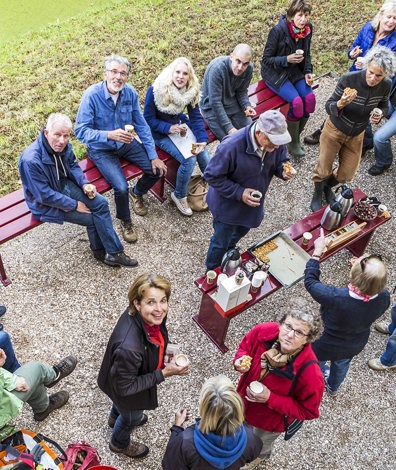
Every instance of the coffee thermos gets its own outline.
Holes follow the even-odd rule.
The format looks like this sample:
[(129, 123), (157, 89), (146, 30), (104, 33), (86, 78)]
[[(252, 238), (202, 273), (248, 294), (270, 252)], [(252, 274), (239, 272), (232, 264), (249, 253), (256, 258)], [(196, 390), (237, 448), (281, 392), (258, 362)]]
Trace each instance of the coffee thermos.
[(339, 201), (333, 200), (325, 210), (323, 214), (322, 218), (320, 222), (321, 226), (326, 230), (330, 231), (334, 230), (339, 227), (342, 219), (342, 211), (343, 209), (341, 204)]
[(342, 208), (342, 217), (345, 217), (347, 215), (353, 204), (354, 199), (353, 198), (353, 191), (346, 185), (342, 185), (337, 188), (336, 193), (338, 193), (336, 196), (335, 200), (339, 202), (341, 204)]

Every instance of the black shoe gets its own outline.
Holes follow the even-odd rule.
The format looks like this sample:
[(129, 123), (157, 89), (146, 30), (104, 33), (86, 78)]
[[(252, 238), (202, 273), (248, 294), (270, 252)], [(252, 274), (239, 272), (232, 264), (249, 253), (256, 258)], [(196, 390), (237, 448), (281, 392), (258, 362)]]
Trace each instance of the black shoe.
[(134, 259), (131, 258), (124, 253), (126, 252), (120, 252), (122, 253), (112, 255), (107, 253), (104, 259), (104, 263), (111, 266), (115, 266), (134, 267), (138, 266), (138, 261)]
[(42, 412), (38, 413), (34, 413), (34, 419), (37, 421), (42, 421), (48, 417), (51, 412), (64, 406), (68, 402), (69, 398), (69, 393), (66, 391), (61, 391), (49, 396), (49, 404), (47, 408)]
[(105, 253), (106, 254), (104, 250), (94, 250), (96, 251), (92, 251), (94, 258), (101, 262), (104, 262), (105, 257)]
[(379, 167), (375, 164), (369, 168), (368, 173), (373, 176), (377, 176), (381, 174), (389, 168), (390, 166)]
[[(147, 423), (148, 419), (148, 417), (144, 412), (141, 421), (135, 426), (139, 427), (142, 426)], [(113, 429), (116, 421), (116, 418), (109, 416), (108, 421), (108, 426)]]
[(0, 317), (2, 317), (6, 312), (7, 308), (4, 306), (0, 306)]
[(304, 142), (305, 143), (309, 145), (314, 145), (318, 144), (320, 140), (321, 130), (322, 129), (316, 129), (312, 134), (305, 136), (303, 140)]
[(72, 373), (76, 366), (78, 361), (76, 357), (74, 356), (67, 356), (67, 357), (63, 359), (57, 364), (53, 366), (54, 370), (57, 372), (57, 376), (55, 380), (51, 383), (45, 387), (50, 388), (54, 386), (61, 380)]

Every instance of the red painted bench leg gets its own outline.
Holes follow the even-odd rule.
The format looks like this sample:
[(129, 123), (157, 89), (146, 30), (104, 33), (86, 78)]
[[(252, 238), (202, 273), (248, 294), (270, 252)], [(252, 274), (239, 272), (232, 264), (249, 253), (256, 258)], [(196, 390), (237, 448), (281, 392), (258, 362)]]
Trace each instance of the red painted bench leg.
[(162, 204), (165, 200), (164, 191), (165, 182), (165, 178), (161, 177), (152, 187), (150, 191)]
[(354, 256), (359, 257), (363, 255), (366, 250), (367, 246), (371, 239), (374, 233), (374, 231), (368, 233), (355, 242), (351, 243), (347, 248)]
[(227, 333), (230, 321), (230, 319), (221, 316), (214, 306), (214, 300), (207, 294), (203, 294), (200, 307), (199, 313), (193, 317), (194, 322), (199, 326), (213, 343), (219, 348), (222, 353), (226, 353), (229, 349), (224, 343)]
[(8, 277), (5, 271), (5, 270), (1, 256), (0, 254), (0, 277), (1, 281), (4, 286), (9, 286), (7, 285), (11, 284), (11, 280)]
[(167, 161), (167, 173), (165, 178), (167, 183), (175, 189), (176, 183), (177, 172), (180, 164), (179, 163), (175, 158), (172, 158)]

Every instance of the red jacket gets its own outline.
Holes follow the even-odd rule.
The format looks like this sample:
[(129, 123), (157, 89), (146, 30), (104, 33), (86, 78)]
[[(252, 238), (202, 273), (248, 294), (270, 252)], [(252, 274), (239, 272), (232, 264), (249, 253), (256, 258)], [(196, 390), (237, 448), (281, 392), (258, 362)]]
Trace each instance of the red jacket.
[(298, 378), (292, 396), (288, 396), (292, 383), (293, 378), (306, 362), (317, 359), (309, 343), (302, 349), (293, 362), (284, 367), (268, 373), (262, 382), (271, 390), (269, 400), (265, 403), (252, 403), (245, 399), (247, 385), (254, 380), (258, 380), (261, 371), (260, 358), (263, 352), (269, 349), (274, 341), (279, 337), (279, 324), (270, 322), (257, 325), (246, 335), (240, 344), (233, 361), (244, 355), (248, 355), (253, 358), (250, 370), (241, 376), (238, 384), (237, 391), (244, 400), (245, 410), (245, 419), (248, 424), (270, 432), (284, 432), (284, 417), (287, 416), (289, 423), (295, 419), (306, 420), (314, 419), (319, 417), (319, 409), (324, 389), (324, 383), (321, 371), (318, 365), (314, 363), (306, 367)]

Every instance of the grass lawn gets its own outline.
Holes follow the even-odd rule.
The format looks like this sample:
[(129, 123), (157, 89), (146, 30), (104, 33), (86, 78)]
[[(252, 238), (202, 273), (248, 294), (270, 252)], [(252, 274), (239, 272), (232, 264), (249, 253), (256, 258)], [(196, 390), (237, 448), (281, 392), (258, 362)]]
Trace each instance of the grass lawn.
[[(146, 91), (160, 71), (177, 56), (189, 56), (201, 80), (205, 69), (212, 58), (229, 53), (237, 43), (247, 42), (254, 50), (255, 80), (259, 79), (259, 63), (269, 28), (276, 23), (285, 6), (285, 1), (235, 0), (186, 0), (182, 3), (165, 0), (114, 0), (104, 7), (102, 2), (97, 2), (98, 8), (65, 21), (53, 24), (42, 30), (22, 37), (22, 39), (0, 44), (0, 194), (5, 194), (20, 187), (17, 163), (21, 151), (35, 139), (45, 123), (50, 112), (64, 112), (74, 120), (83, 91), (91, 84), (102, 79), (103, 58), (112, 52), (127, 56), (133, 65), (130, 81), (138, 91), (142, 102)], [(312, 20), (314, 27), (312, 58), (316, 75), (331, 70), (341, 73), (348, 68), (346, 52), (361, 26), (373, 17), (382, 1), (366, 0), (359, 2), (359, 8), (353, 0), (313, 0)], [(73, 140), (75, 152), (79, 158), (85, 154), (85, 146)]]

